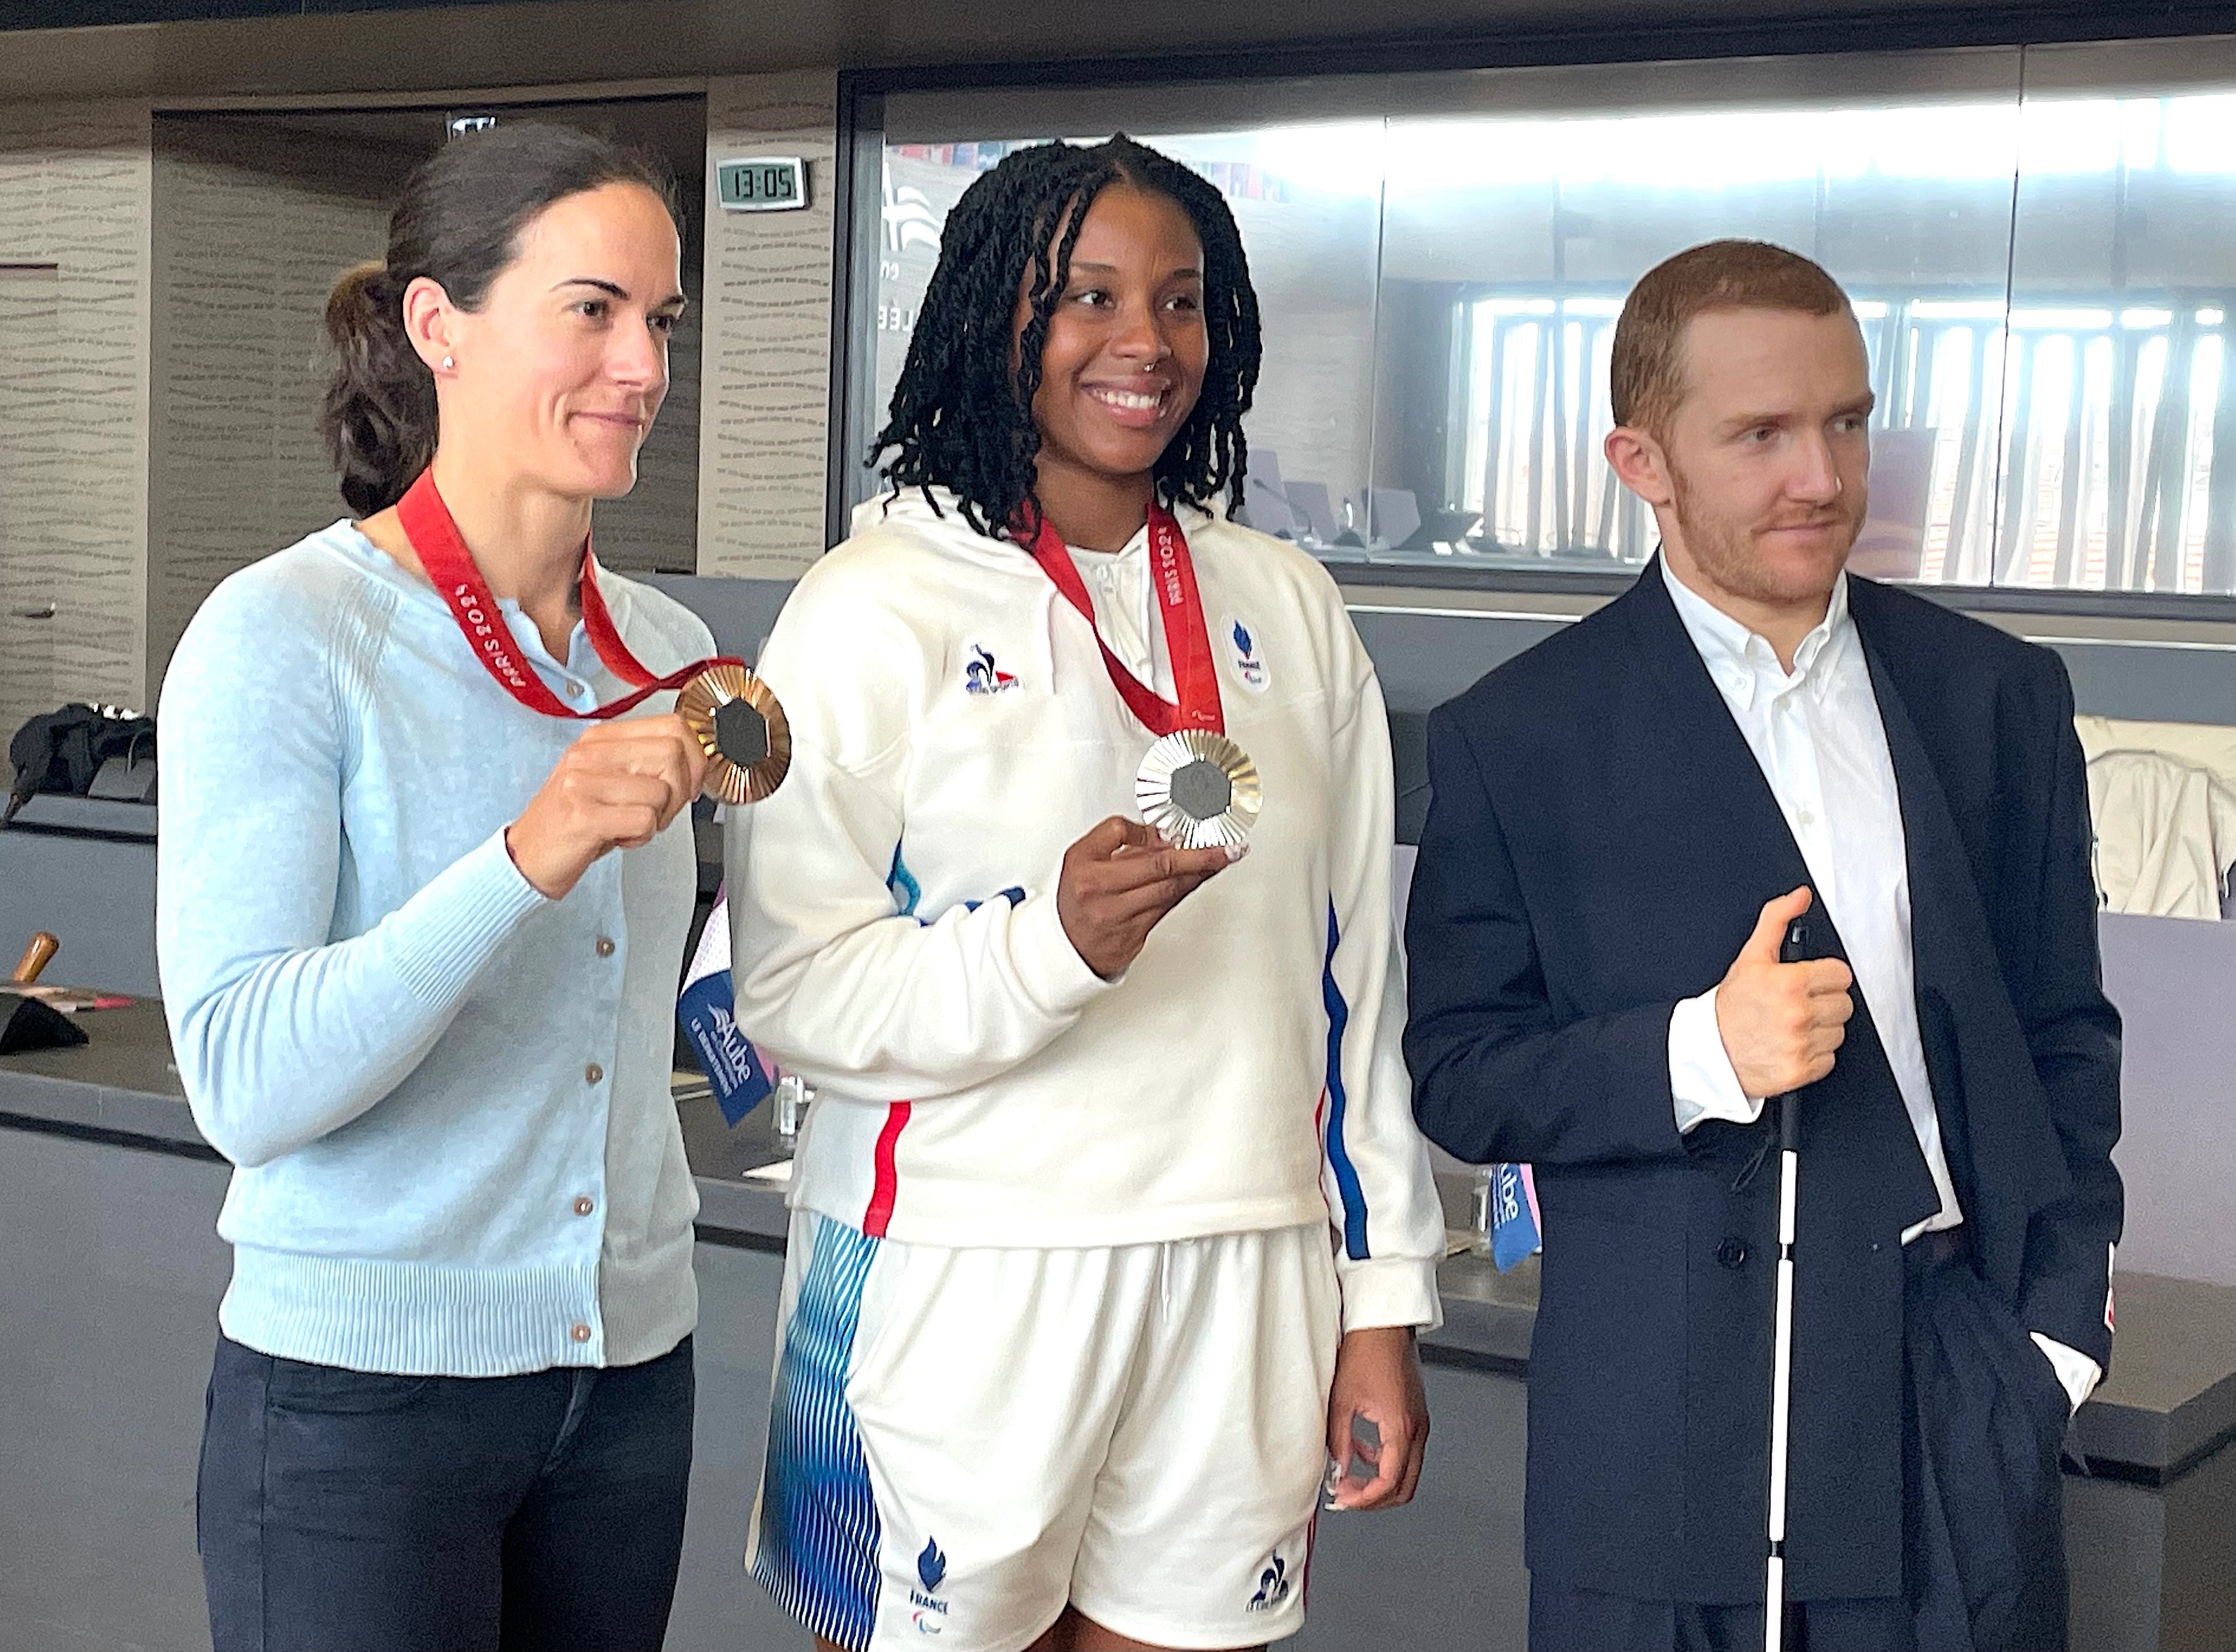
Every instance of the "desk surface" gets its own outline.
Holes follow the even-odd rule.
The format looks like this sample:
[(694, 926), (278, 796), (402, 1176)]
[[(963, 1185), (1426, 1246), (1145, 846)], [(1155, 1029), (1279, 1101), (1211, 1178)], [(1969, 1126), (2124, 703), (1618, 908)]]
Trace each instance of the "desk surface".
[[(2154, 1480), (2172, 1478), (2236, 1436), (2236, 1288), (2146, 1274), (2123, 1274), (2118, 1280), (2119, 1338), (2114, 1371), (2079, 1418), (2077, 1445), (2091, 1463), (2119, 1474)], [(81, 1022), (92, 1038), (85, 1047), (0, 1057), (0, 1127), (58, 1129), (128, 1146), (210, 1155), (189, 1115), (159, 1005), (147, 1001), (125, 1009), (86, 1013)], [(778, 1245), (787, 1228), (781, 1185), (746, 1176), (777, 1159), (764, 1107), (731, 1130), (711, 1100), (700, 1096), (678, 1102), (687, 1149), (701, 1196), (700, 1227)], [(1518, 1372), (1525, 1370), (1538, 1293), (1535, 1260), (1502, 1276), (1484, 1259), (1463, 1254), (1446, 1260), (1438, 1274), (1447, 1324), (1423, 1340), (1431, 1357)]]

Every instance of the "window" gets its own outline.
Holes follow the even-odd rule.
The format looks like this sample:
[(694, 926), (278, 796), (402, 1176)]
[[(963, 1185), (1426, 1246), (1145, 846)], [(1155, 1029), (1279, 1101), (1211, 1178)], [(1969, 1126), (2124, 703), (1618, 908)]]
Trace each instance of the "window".
[(1848, 287), (1865, 332), (1876, 390), (1871, 509), (1854, 565), (1878, 576), (1967, 586), (2236, 595), (2236, 37), (2157, 43), (1320, 79), (1203, 88), (890, 95), (885, 104), (881, 262), (875, 305), (874, 428), (898, 376), (945, 214), (972, 178), (1019, 143), (1125, 130), (1191, 164), (1222, 188), (1240, 221), (1264, 311), (1266, 360), (1250, 424), (1249, 519), (1338, 562), (1542, 572), (1635, 569), (1654, 549), (1652, 516), (1616, 484), (1602, 456), (1613, 326), (1629, 285), (1661, 257), (1720, 235), (1766, 238), (1814, 256)]

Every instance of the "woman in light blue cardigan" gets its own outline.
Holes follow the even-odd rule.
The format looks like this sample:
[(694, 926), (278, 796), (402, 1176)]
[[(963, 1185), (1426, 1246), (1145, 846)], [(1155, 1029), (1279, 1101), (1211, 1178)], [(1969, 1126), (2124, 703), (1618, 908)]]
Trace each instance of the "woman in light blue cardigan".
[[(198, 1490), (199, 1530), (215, 1648), (285, 1652), (657, 1648), (677, 1576), (691, 1450), (694, 1190), (668, 1089), (673, 1005), (696, 881), (688, 813), (703, 763), (666, 695), (615, 721), (583, 724), (533, 709), (497, 678), (427, 575), (394, 506), (424, 470), (493, 596), (515, 655), (569, 710), (588, 711), (626, 688), (578, 619), (593, 500), (624, 494), (667, 384), (667, 338), (682, 306), (677, 228), (665, 181), (595, 137), (527, 124), (455, 141), (414, 176), (392, 220), (387, 258), (343, 277), (326, 317), (339, 359), (323, 421), (356, 519), (339, 522), (227, 579), (187, 628), (163, 686), (158, 950), (174, 1050), (198, 1125), (237, 1168), (219, 1225), (236, 1260), (221, 1311)], [(650, 588), (606, 574), (596, 581), (624, 655), (661, 675), (714, 652), (704, 625)]]

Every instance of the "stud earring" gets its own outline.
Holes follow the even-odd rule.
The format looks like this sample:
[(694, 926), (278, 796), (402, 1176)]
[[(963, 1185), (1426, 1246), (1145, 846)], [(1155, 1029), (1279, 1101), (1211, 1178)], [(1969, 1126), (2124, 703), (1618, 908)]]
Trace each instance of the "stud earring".
[(446, 372), (454, 370), (455, 366), (454, 357), (446, 354), (443, 359), (441, 364), (441, 369)]

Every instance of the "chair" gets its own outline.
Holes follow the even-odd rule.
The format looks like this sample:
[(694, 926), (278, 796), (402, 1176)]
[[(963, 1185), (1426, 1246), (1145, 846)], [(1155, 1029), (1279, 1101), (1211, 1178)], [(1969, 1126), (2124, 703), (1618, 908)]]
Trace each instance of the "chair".
[(1277, 454), (1267, 450), (1252, 453), (1245, 479), (1241, 519), (1244, 524), (1262, 532), (1288, 538), (1297, 538), (1301, 526), (1284, 490)]
[(1334, 545), (1342, 531), (1326, 484), (1318, 482), (1288, 482), (1284, 490), (1291, 510), (1300, 519), (1305, 536), (1323, 545)]
[(1411, 490), (1370, 487), (1367, 492), (1367, 519), (1370, 540), (1392, 549), (1411, 548), (1423, 525), (1417, 497)]

